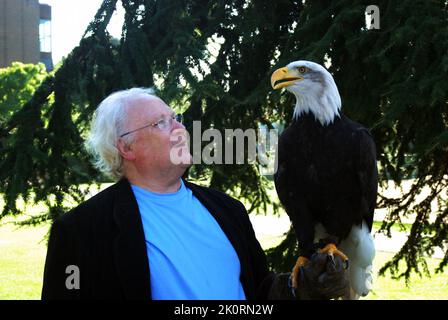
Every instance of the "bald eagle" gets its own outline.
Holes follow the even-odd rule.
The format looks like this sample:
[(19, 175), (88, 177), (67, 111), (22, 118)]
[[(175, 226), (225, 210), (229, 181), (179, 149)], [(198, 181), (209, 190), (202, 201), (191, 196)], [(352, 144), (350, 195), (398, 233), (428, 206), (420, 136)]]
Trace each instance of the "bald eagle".
[(278, 147), (278, 169), (274, 177), (276, 189), (280, 200), (291, 220), (299, 245), (299, 257), (292, 273), (293, 286), (297, 287), (297, 279), (300, 275), (300, 270), (317, 250), (328, 254), (334, 264), (334, 255), (340, 256), (349, 266), (349, 279), (350, 287), (345, 296), (346, 299), (355, 299), (367, 295), (371, 288), (371, 272), (375, 251), (371, 232), (377, 193), (377, 183), (376, 148), (372, 137), (367, 129), (360, 124), (351, 120), (341, 112), (341, 99), (333, 77), (325, 68), (316, 63), (308, 61), (295, 61), (277, 70), (272, 74), (271, 83), (274, 90), (284, 88), (296, 96), (296, 102), (291, 125), (280, 135)]

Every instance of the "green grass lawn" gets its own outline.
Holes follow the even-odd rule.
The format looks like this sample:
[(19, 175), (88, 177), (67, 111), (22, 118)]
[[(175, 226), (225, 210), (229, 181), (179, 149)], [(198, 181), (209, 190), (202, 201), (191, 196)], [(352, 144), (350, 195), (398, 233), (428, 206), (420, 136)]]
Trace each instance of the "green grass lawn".
[[(36, 227), (27, 227), (19, 228), (10, 224), (0, 225), (0, 299), (39, 299), (42, 285), (42, 277), (46, 251), (46, 243), (43, 239), (49, 228), (49, 224)], [(448, 272), (441, 274), (434, 275), (430, 278), (420, 278), (416, 276), (412, 279), (410, 287), (406, 287), (404, 280), (398, 281), (393, 280), (389, 277), (379, 277), (375, 276), (374, 289), (372, 293), (364, 299), (448, 299)], [(378, 252), (374, 267), (375, 273), (388, 259), (392, 258), (392, 253)], [(430, 269), (438, 265), (439, 259), (429, 259)]]
[(11, 224), (0, 226), (0, 299), (40, 299), (40, 295), (42, 284), (42, 280), (46, 251), (46, 242), (44, 237), (48, 231), (49, 225), (44, 225), (37, 227), (25, 227), (19, 228)]
[[(394, 255), (391, 253), (381, 252), (377, 252), (374, 264), (374, 270), (375, 272), (372, 292), (368, 296), (362, 299), (371, 300), (448, 300), (448, 269), (443, 273), (434, 274), (433, 272), (431, 278), (423, 277), (421, 278), (417, 275), (411, 278), (411, 283), (407, 288), (404, 280), (392, 280), (390, 276), (382, 277), (377, 276), (377, 271)], [(441, 261), (438, 259), (428, 259), (428, 266), (431, 271), (435, 270), (435, 269)]]

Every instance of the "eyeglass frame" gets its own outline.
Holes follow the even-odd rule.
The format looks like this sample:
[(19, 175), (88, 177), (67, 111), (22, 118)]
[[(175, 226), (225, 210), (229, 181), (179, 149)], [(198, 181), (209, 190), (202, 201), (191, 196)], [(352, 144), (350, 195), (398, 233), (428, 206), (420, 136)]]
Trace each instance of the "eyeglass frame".
[[(159, 127), (159, 125), (164, 121), (167, 119), (163, 118), (154, 123), (149, 124), (130, 131), (124, 133), (119, 136), (121, 138), (127, 135), (135, 132), (142, 129), (150, 127), (156, 127), (156, 126), (161, 130), (165, 130)], [(177, 113), (179, 114), (174, 114), (170, 117), (168, 121), (170, 121), (170, 125), (172, 128), (172, 124), (174, 120), (182, 124), (183, 120), (183, 114)]]

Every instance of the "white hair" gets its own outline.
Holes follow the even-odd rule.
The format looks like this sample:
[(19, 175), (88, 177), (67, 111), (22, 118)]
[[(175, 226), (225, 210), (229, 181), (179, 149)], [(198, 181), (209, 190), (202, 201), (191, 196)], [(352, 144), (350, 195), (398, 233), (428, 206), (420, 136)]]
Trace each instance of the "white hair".
[[(89, 136), (85, 144), (86, 148), (94, 157), (94, 164), (100, 171), (113, 178), (118, 180), (123, 176), (122, 163), (122, 158), (117, 147), (117, 142), (124, 130), (127, 118), (127, 108), (134, 101), (143, 97), (156, 97), (152, 88), (132, 88), (126, 90), (118, 91), (111, 94), (101, 102), (95, 112), (93, 117)], [(132, 142), (132, 135), (127, 135), (122, 138), (128, 143)]]

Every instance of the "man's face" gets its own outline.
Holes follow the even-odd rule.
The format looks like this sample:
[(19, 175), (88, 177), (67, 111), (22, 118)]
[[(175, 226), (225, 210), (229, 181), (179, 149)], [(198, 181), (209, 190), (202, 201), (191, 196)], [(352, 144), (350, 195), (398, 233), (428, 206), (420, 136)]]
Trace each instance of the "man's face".
[[(141, 129), (131, 133), (134, 137), (129, 146), (132, 151), (135, 158), (133, 161), (137, 170), (152, 171), (158, 171), (162, 172), (176, 167), (185, 169), (191, 164), (192, 158), (187, 148), (182, 148), (182, 152), (179, 151), (179, 136), (186, 136), (187, 133), (183, 125), (173, 119), (172, 124), (165, 127), (156, 125)], [(174, 114), (173, 110), (160, 99), (153, 97), (143, 97), (132, 102), (132, 105), (128, 106), (128, 118), (125, 127), (125, 131), (130, 131), (151, 124), (155, 124), (164, 119), (167, 120), (172, 119)], [(175, 149), (178, 157), (180, 152), (181, 163), (172, 160), (172, 155)]]

